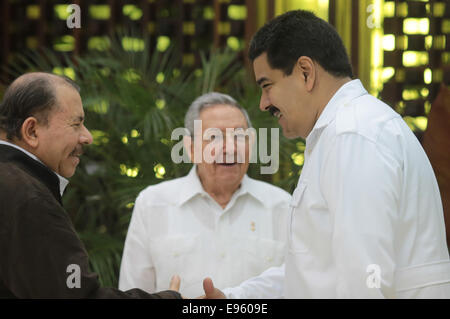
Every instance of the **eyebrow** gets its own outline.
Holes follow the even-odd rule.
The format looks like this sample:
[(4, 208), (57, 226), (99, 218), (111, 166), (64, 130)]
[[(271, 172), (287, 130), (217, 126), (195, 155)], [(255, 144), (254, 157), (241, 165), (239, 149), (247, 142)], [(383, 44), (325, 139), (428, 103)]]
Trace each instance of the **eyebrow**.
[(263, 77), (259, 79), (258, 78), (257, 83), (260, 87), (262, 83), (266, 81), (269, 81), (269, 79), (265, 77)]

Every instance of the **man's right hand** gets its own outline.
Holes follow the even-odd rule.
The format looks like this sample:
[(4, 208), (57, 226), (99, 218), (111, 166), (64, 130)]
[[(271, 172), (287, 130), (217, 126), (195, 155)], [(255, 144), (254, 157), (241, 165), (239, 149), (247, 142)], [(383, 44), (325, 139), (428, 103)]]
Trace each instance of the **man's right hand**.
[(226, 297), (222, 291), (214, 287), (214, 285), (212, 281), (212, 279), (207, 277), (203, 281), (203, 287), (205, 294), (201, 296), (196, 298), (197, 299), (226, 299)]

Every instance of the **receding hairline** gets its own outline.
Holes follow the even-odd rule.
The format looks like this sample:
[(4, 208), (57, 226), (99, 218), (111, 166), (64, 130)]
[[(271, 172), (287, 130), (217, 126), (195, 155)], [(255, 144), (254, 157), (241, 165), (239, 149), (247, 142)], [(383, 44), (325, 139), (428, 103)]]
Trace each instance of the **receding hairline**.
[(30, 72), (32, 73), (27, 73), (20, 76), (12, 82), (9, 88), (14, 89), (23, 85), (27, 85), (33, 81), (39, 80), (43, 80), (48, 81), (48, 83), (55, 86), (60, 85), (68, 85), (76, 89), (72, 83), (70, 79), (57, 75), (51, 73), (41, 72)]
[(73, 89), (79, 93), (80, 89), (76, 83), (67, 77), (45, 72), (29, 72), (31, 73), (26, 73), (20, 76), (13, 81), (7, 89), (7, 91), (13, 92), (25, 86), (29, 85), (34, 81), (43, 80), (48, 87), (56, 101), (56, 105), (59, 96), (57, 88), (64, 86)]
[(228, 103), (224, 103), (221, 102), (217, 103), (208, 103), (204, 104), (202, 108), (198, 111), (200, 115), (203, 111), (214, 108), (218, 108), (222, 107), (231, 108), (238, 110), (244, 117), (245, 119), (245, 116), (240, 107), (236, 105)]
[[(63, 87), (70, 88), (74, 90), (79, 94), (80, 89), (76, 83), (67, 77), (45, 72), (30, 72), (22, 75), (15, 79), (9, 86), (5, 92), (5, 94), (15, 94), (15, 92), (22, 89), (26, 89), (26, 87), (37, 81), (43, 81), (43, 89), (50, 91), (53, 97), (54, 102), (50, 109), (54, 107), (59, 105), (60, 94), (58, 88)], [(46, 110), (42, 111), (46, 113)]]
[(244, 124), (245, 122), (247, 128), (249, 128), (249, 124), (245, 115), (241, 108), (235, 105), (227, 103), (213, 103), (209, 104), (205, 104), (204, 107), (201, 108), (199, 112), (199, 119), (203, 111), (220, 108), (231, 108), (237, 110), (241, 114), (243, 119), (244, 119)]
[(69, 88), (73, 88), (79, 97), (80, 88), (74, 81), (66, 77), (44, 72), (31, 72), (20, 75), (6, 88), (0, 106), (0, 125), (1, 123), (0, 133), (6, 133), (6, 137), (9, 141), (15, 138), (21, 139), (20, 127), (27, 118), (32, 116), (47, 126), (51, 110), (59, 107), (61, 98), (68, 93)]

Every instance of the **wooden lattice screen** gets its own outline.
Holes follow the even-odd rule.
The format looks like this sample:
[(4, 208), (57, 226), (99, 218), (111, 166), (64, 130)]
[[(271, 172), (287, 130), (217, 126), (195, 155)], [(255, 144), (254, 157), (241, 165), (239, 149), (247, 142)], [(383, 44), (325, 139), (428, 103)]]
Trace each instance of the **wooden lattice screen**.
[[(105, 36), (112, 34), (120, 27), (132, 27), (149, 39), (152, 46), (165, 48), (170, 43), (176, 43), (181, 51), (183, 63), (195, 65), (199, 63), (199, 50), (208, 50), (211, 46), (220, 47), (229, 46), (235, 50), (243, 50), (256, 29), (256, 9), (254, 0), (142, 0), (138, 1), (114, 0), (73, 0), (69, 2), (60, 0), (1, 0), (0, 5), (0, 41), (2, 48), (0, 52), (0, 65), (6, 65), (16, 52), (22, 52), (26, 49), (46, 47), (56, 51), (80, 54), (88, 50), (97, 49), (105, 45)], [(68, 29), (66, 19), (70, 13), (66, 10), (69, 3), (78, 4), (81, 9), (81, 28)], [(268, 19), (273, 16), (274, 0), (269, 0), (267, 4)], [(132, 39), (124, 44), (139, 46), (141, 39)]]
[(381, 93), (382, 99), (392, 105), (402, 115), (408, 117), (418, 117), (428, 115), (431, 103), (435, 98), (442, 82), (450, 86), (450, 2), (447, 0), (413, 1), (385, 0), (384, 7), (384, 75), (387, 80)]
[[(244, 49), (257, 28), (256, 17), (258, 13), (255, 0), (75, 0), (69, 2), (61, 0), (1, 0), (0, 5), (0, 65), (6, 65), (15, 54), (29, 48), (47, 47), (57, 51), (78, 54), (102, 47), (105, 43), (105, 36), (111, 34), (119, 27), (132, 26), (150, 40), (151, 44), (163, 49), (170, 43), (175, 43), (181, 49), (184, 64), (199, 65), (199, 54), (200, 50), (208, 50), (212, 45), (216, 47), (229, 46), (236, 50)], [(384, 0), (384, 68), (383, 73), (386, 80), (380, 97), (405, 116), (419, 116), (426, 115), (441, 82), (450, 85), (450, 0), (412, 1)], [(81, 29), (68, 29), (65, 20), (69, 14), (66, 10), (68, 3), (78, 4), (81, 9)], [(261, 2), (266, 6), (267, 20), (274, 16), (274, 0)], [(358, 15), (358, 0), (352, 0), (352, 24), (357, 25)], [(352, 45), (351, 57), (355, 72), (358, 68), (357, 45)], [(334, 0), (329, 0), (330, 23), (334, 24), (336, 4)], [(138, 47), (143, 39), (130, 39), (122, 44)], [(352, 43), (357, 44), (358, 28), (352, 28)]]

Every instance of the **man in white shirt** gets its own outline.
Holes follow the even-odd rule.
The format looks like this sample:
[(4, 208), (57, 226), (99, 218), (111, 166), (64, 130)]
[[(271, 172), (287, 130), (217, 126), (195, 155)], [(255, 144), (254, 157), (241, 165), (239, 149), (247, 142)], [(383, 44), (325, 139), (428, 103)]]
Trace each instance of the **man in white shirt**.
[[(185, 126), (191, 136), (184, 136), (186, 149), (190, 151), (191, 160), (195, 158), (196, 147), (201, 146), (203, 156), (209, 144), (222, 142), (220, 149), (214, 154), (214, 161), (203, 158), (195, 164), (187, 176), (150, 186), (140, 193), (136, 201), (125, 244), (120, 273), (119, 288), (125, 290), (131, 287), (153, 292), (168, 285), (173, 274), (181, 276), (181, 290), (184, 297), (196, 297), (202, 293), (202, 280), (206, 276), (213, 278), (218, 286), (223, 288), (238, 284), (246, 279), (257, 275), (269, 267), (281, 265), (284, 260), (287, 236), (287, 220), (291, 196), (283, 190), (264, 182), (255, 180), (246, 175), (249, 165), (251, 136), (237, 136), (252, 126), (247, 113), (233, 98), (227, 95), (213, 92), (198, 97), (190, 106), (185, 117)], [(211, 143), (205, 136), (215, 128), (219, 133)], [(195, 132), (195, 120), (201, 120), (201, 131)], [(226, 136), (222, 141), (218, 136)]]
[(436, 179), (428, 159), (417, 139), (400, 116), (387, 105), (368, 94), (359, 80), (352, 80), (352, 69), (341, 40), (332, 26), (308, 12), (299, 10), (286, 13), (269, 22), (257, 32), (250, 45), (249, 57), (253, 64), (256, 80), (262, 89), (260, 109), (277, 117), (286, 137), (292, 138), (301, 137), (306, 139), (305, 159), (304, 166), (292, 199), (287, 256), (284, 267), (270, 269), (259, 276), (245, 281), (239, 287), (224, 289), (225, 296), (214, 287), (210, 278), (203, 281), (207, 298), (251, 298), (283, 295), (287, 298), (450, 298), (450, 265), (445, 233), (442, 204)]

